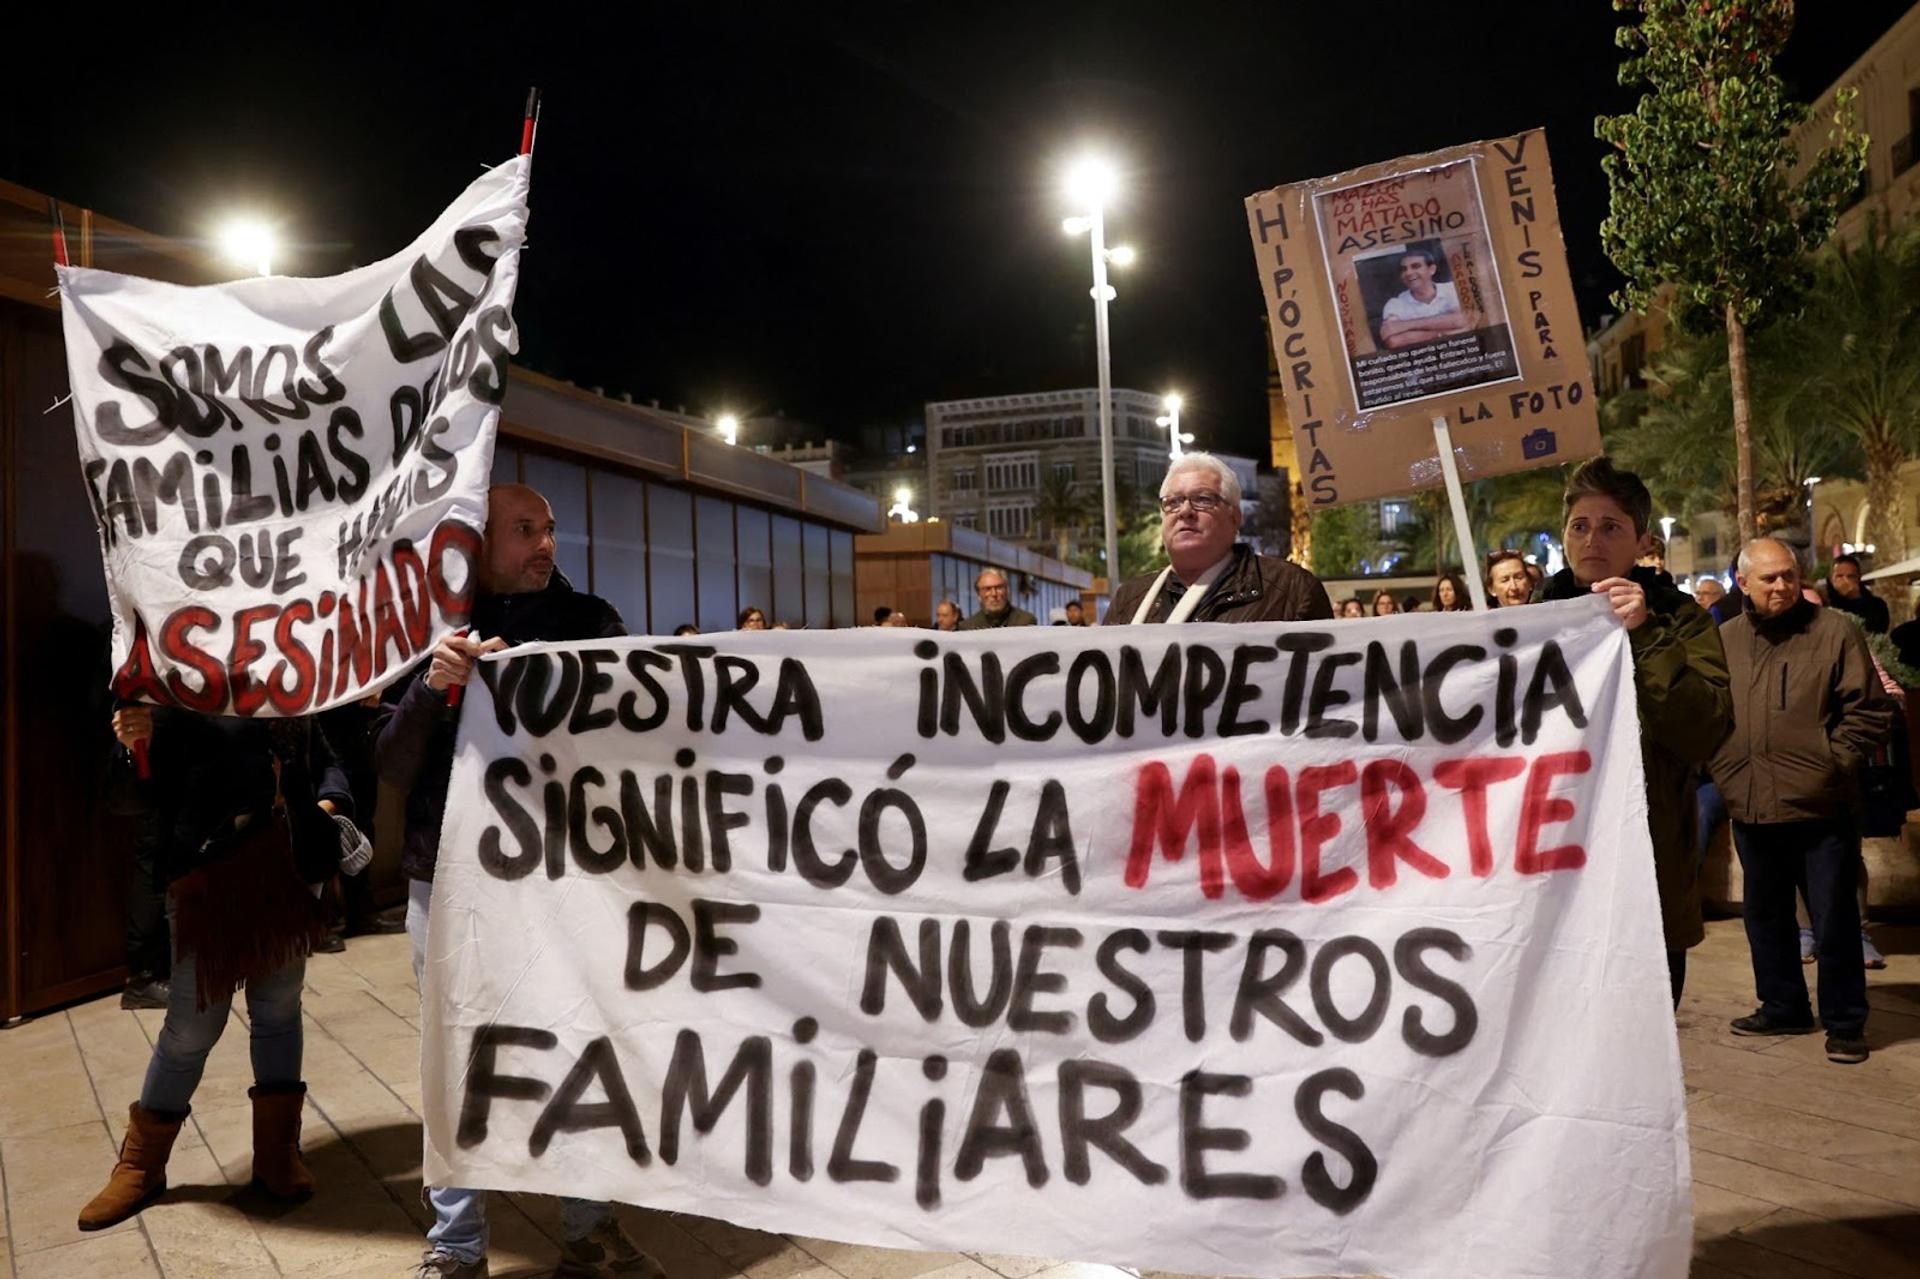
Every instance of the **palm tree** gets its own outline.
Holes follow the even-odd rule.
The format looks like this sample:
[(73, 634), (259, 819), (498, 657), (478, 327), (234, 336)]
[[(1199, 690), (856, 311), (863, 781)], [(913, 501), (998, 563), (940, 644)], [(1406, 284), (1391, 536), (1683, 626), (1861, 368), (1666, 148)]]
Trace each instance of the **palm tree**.
[(1050, 469), (1042, 479), (1035, 511), (1035, 521), (1043, 535), (1054, 538), (1057, 559), (1063, 562), (1068, 560), (1071, 545), (1090, 523), (1096, 511), (1091, 496), (1077, 487), (1066, 471)]
[[(1504, 546), (1538, 533), (1559, 534), (1564, 480), (1560, 468), (1545, 468), (1492, 477), (1463, 486), (1471, 533), (1482, 551)], [(1452, 567), (1477, 573), (1478, 565), (1463, 565), (1450, 504), (1443, 487), (1424, 491), (1412, 499), (1414, 515), (1388, 543), (1403, 554), (1408, 568), (1443, 572)]]
[(1859, 246), (1836, 244), (1815, 257), (1812, 287), (1804, 312), (1782, 332), (1782, 354), (1798, 384), (1794, 409), (1803, 421), (1831, 422), (1856, 442), (1864, 464), (1868, 506), (1868, 537), (1886, 563), (1907, 558), (1907, 498), (1897, 474), (1920, 442), (1920, 227), (1891, 232), (1876, 218)]
[[(1609, 453), (1623, 465), (1643, 475), (1661, 506), (1688, 516), (1719, 511), (1731, 526), (1737, 519), (1739, 497), (1732, 425), (1727, 405), (1728, 358), (1724, 334), (1678, 334), (1646, 367), (1647, 386), (1612, 397), (1603, 407), (1603, 432)], [(1845, 433), (1804, 394), (1807, 374), (1794, 350), (1803, 340), (1795, 325), (1782, 324), (1757, 335), (1753, 345), (1753, 411), (1750, 423), (1757, 526), (1763, 533), (1795, 524), (1804, 517), (1801, 501), (1809, 478), (1859, 474), (1858, 451)]]

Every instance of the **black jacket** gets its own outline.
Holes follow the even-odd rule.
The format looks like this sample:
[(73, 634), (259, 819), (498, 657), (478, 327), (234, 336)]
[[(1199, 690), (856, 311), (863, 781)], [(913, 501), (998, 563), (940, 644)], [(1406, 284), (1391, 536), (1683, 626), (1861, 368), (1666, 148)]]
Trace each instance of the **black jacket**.
[[(1191, 616), (1193, 622), (1245, 623), (1331, 620), (1335, 614), (1324, 586), (1313, 574), (1285, 560), (1257, 554), (1247, 543), (1237, 543), (1232, 550), (1233, 559)], [(1128, 579), (1122, 584), (1102, 622), (1109, 625), (1129, 624), (1159, 575), (1157, 570)], [(1171, 591), (1161, 590), (1146, 620), (1151, 623), (1163, 623), (1178, 601)]]
[(1829, 585), (1823, 593), (1829, 606), (1841, 612), (1851, 614), (1861, 619), (1867, 631), (1879, 634), (1887, 634), (1890, 627), (1890, 611), (1886, 601), (1873, 594), (1863, 583), (1858, 596), (1851, 598), (1843, 597)]
[[(458, 712), (448, 706), (445, 693), (430, 689), (425, 679), (430, 663), (422, 661), (417, 671), (389, 688), (373, 728), (376, 761), (381, 781), (407, 791), (402, 871), (411, 878), (430, 881), (433, 877), (454, 752)], [(511, 645), (544, 641), (565, 641), (622, 636), (628, 633), (617, 610), (603, 599), (576, 591), (557, 569), (545, 590), (511, 595), (480, 595), (470, 622), (470, 634), (481, 639), (502, 637)]]
[(161, 826), (155, 878), (163, 887), (219, 855), (237, 816), (262, 817), (271, 810), (276, 796), (275, 757), (281, 761), (277, 787), (286, 807), (297, 865), (307, 882), (320, 882), (338, 866), (340, 829), (317, 805), (324, 798), (349, 817), (354, 813), (350, 786), (324, 733), (313, 718), (269, 720), (205, 715), (179, 708), (156, 707), (149, 756), (151, 778), (133, 782), (131, 761), (117, 751), (116, 768), (126, 770), (125, 790), (134, 796), (133, 808), (158, 814)]

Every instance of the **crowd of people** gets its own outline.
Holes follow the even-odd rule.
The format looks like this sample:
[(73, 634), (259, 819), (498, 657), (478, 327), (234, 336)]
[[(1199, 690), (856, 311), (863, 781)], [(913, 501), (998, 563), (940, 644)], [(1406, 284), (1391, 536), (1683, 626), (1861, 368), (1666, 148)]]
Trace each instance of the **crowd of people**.
[[(1390, 589), (1377, 589), (1369, 602), (1356, 595), (1342, 600), (1337, 616), (1343, 620), (1417, 612), (1463, 612), (1474, 608), (1464, 575), (1450, 570), (1440, 573), (1428, 597), (1423, 600), (1418, 594), (1408, 593), (1396, 599)], [(1514, 549), (1499, 549), (1487, 556), (1484, 581), (1490, 607), (1511, 607), (1535, 601), (1546, 577), (1543, 569)]]
[[(972, 615), (966, 615), (952, 598), (940, 600), (934, 611), (931, 628), (947, 632), (1038, 625), (1035, 614), (1011, 604), (1008, 578), (1001, 569), (986, 566), (976, 576), (974, 587), (980, 606)], [(769, 622), (766, 613), (757, 606), (747, 606), (739, 614), (735, 628), (744, 631), (780, 631), (805, 629), (801, 623)], [(880, 604), (872, 612), (872, 626), (901, 628), (919, 626), (906, 610)], [(1051, 625), (1090, 626), (1082, 601), (1074, 597), (1052, 611)], [(699, 635), (701, 631), (690, 623), (676, 627), (675, 636)]]
[[(492, 489), (471, 630), (441, 639), (428, 660), (371, 704), (300, 721), (229, 719), (129, 705), (114, 713), (130, 809), (139, 815), (149, 914), (163, 912), (172, 970), (141, 973), (144, 991), (167, 1011), (109, 1183), (81, 1212), (82, 1229), (104, 1229), (138, 1212), (165, 1191), (168, 1157), (235, 995), (244, 991), (254, 1077), (253, 1176), (270, 1195), (295, 1200), (315, 1189), (298, 1141), (304, 1093), (300, 1001), (306, 958), (332, 935), (321, 887), (365, 865), (376, 779), (405, 794), (402, 869), (410, 885), (403, 926), (420, 976), (462, 687), (483, 655), (519, 644), (626, 635), (615, 607), (573, 587), (555, 565), (555, 519), (543, 496), (520, 484)], [(1703, 939), (1699, 878), (1706, 841), (1723, 812), (1745, 874), (1745, 914), (1759, 1006), (1731, 1024), (1736, 1035), (1791, 1035), (1823, 1029), (1830, 1061), (1865, 1061), (1867, 1007), (1859, 899), (1864, 778), (1885, 757), (1899, 721), (1898, 687), (1878, 669), (1858, 626), (1886, 632), (1889, 612), (1860, 581), (1857, 560), (1837, 563), (1825, 596), (1804, 590), (1794, 549), (1765, 537), (1741, 549), (1730, 593), (1709, 577), (1689, 596), (1652, 562), (1651, 499), (1641, 480), (1600, 457), (1577, 469), (1564, 493), (1566, 567), (1549, 577), (1510, 549), (1487, 557), (1484, 584), (1496, 608), (1600, 594), (1630, 636), (1652, 852), (1673, 1000), (1680, 1003), (1688, 950)], [(1202, 452), (1175, 461), (1159, 489), (1165, 568), (1121, 583), (1102, 625), (1332, 621), (1333, 602), (1313, 573), (1242, 542), (1240, 486), (1231, 468)], [(487, 1274), (486, 1193), (444, 1185), (427, 1190), (434, 1217), (415, 1279), (469, 1279)], [(565, 1200), (558, 1276), (661, 1275), (603, 1201)], [(941, 631), (1035, 626), (1035, 616), (1011, 603), (1007, 575), (988, 567), (974, 581), (979, 607), (969, 616), (944, 599), (932, 619)], [(1444, 613), (1470, 607), (1464, 579), (1443, 573), (1425, 606)], [(1407, 606), (1383, 590), (1371, 602), (1344, 600), (1341, 617), (1391, 616)], [(347, 921), (377, 929), (363, 886), (342, 893)], [(782, 629), (751, 606), (737, 618), (741, 630)], [(1064, 605), (1056, 624), (1089, 624), (1078, 601)], [(1817, 962), (1817, 1012), (1802, 971), (1802, 960)], [(903, 612), (881, 608), (875, 625), (912, 625)], [(149, 762), (150, 778), (131, 781), (136, 755)]]
[[(965, 614), (954, 599), (943, 599), (936, 605), (932, 620), (934, 629), (949, 632), (1038, 625), (1034, 613), (1012, 604), (1007, 575), (999, 568), (985, 567), (975, 577), (974, 588), (979, 607), (972, 615)], [(1081, 599), (1073, 598), (1052, 610), (1049, 620), (1052, 626), (1090, 626)], [(875, 626), (909, 627), (918, 625), (905, 610), (883, 605), (874, 609), (873, 622)]]

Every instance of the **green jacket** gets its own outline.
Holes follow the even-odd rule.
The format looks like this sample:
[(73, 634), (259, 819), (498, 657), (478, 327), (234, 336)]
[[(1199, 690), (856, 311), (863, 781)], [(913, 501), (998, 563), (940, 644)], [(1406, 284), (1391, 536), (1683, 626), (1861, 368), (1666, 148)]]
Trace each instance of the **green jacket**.
[[(1700, 943), (1704, 936), (1697, 876), (1697, 809), (1695, 798), (1700, 773), (1732, 728), (1733, 710), (1728, 666), (1717, 625), (1703, 607), (1649, 570), (1636, 568), (1630, 576), (1647, 591), (1649, 619), (1628, 635), (1634, 663), (1649, 825), (1666, 948), (1683, 951)], [(1575, 598), (1588, 593), (1565, 569), (1547, 583), (1545, 599)]]

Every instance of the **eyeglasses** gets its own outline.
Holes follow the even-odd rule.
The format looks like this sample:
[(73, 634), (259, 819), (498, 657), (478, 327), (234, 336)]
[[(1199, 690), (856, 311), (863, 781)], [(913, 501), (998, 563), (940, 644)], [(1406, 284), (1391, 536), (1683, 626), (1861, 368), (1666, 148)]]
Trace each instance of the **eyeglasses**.
[(1184, 495), (1171, 495), (1160, 498), (1159, 505), (1163, 515), (1175, 515), (1185, 506), (1189, 506), (1196, 514), (1210, 514), (1226, 506), (1226, 499), (1220, 494), (1203, 491)]

